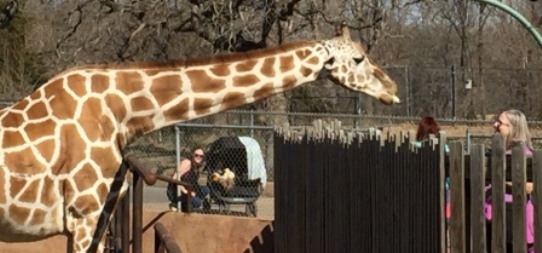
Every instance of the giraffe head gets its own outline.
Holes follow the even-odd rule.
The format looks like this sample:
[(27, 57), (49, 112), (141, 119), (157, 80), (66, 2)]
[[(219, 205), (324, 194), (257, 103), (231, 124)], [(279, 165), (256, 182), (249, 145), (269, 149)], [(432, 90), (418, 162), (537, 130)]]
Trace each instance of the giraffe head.
[(328, 53), (328, 58), (324, 64), (324, 68), (320, 73), (321, 78), (326, 77), (334, 82), (354, 91), (361, 92), (380, 100), (384, 104), (388, 104), (400, 103), (400, 99), (396, 96), (397, 90), (397, 85), (382, 69), (369, 59), (366, 52), (360, 43), (352, 40), (350, 34), (349, 29), (344, 25), (340, 25), (334, 38), (323, 43)]

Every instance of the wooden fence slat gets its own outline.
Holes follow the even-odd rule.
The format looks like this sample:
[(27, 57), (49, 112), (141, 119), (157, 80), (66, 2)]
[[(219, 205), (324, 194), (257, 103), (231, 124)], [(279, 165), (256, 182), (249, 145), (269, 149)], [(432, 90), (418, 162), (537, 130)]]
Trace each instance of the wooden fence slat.
[(439, 162), (439, 189), (440, 189), (439, 193), (440, 197), (439, 202), (440, 207), (439, 214), (440, 228), (439, 226), (440, 244), (440, 252), (445, 253), (447, 249), (446, 236), (445, 224), (446, 220), (445, 213), (445, 170), (445, 160), (446, 154), (445, 150), (446, 140), (446, 132), (440, 131), (438, 137), (439, 139), (438, 144), (440, 161)]
[[(537, 235), (536, 231), (542, 231), (542, 150), (534, 150), (533, 153), (533, 160), (532, 167), (533, 165), (532, 174), (534, 187), (532, 195), (532, 199), (534, 206), (534, 225), (535, 235)], [(542, 252), (542, 240), (539, 235), (535, 240), (535, 252)], [(538, 234), (542, 233), (542, 232), (538, 232)]]
[(512, 205), (513, 219), (513, 253), (526, 253), (526, 240), (525, 219), (526, 221), (525, 211), (526, 195), (525, 188), (526, 178), (525, 147), (525, 143), (522, 141), (514, 141), (512, 149), (512, 185), (513, 201)]
[(485, 253), (486, 251), (485, 219), (484, 210), (485, 194), (484, 173), (485, 167), (484, 144), (473, 144), (470, 157), (471, 163), (471, 182), (471, 232), (473, 252)]
[(465, 197), (464, 172), (464, 159), (462, 142), (451, 142), (449, 146), (450, 148), (450, 189), (451, 191), (450, 195), (451, 212), (452, 214), (450, 224), (451, 253), (466, 253), (466, 242), (465, 211), (465, 202), (464, 195)]
[(491, 243), (490, 252), (499, 253), (505, 253), (506, 246), (505, 233), (505, 205), (504, 201), (505, 191), (505, 171), (506, 167), (505, 152), (505, 145), (503, 136), (499, 134), (495, 134), (492, 138), (491, 175), (492, 173), (491, 182), (491, 203), (492, 207), (491, 234)]

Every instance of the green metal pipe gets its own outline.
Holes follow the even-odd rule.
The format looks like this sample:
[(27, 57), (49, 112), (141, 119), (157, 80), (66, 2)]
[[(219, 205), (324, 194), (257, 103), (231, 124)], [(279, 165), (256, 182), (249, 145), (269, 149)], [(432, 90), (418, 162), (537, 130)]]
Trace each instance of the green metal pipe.
[(518, 20), (531, 34), (538, 43), (538, 44), (542, 49), (542, 37), (538, 32), (527, 19), (518, 12), (509, 6), (501, 2), (493, 0), (474, 0), (476, 1), (484, 3), (498, 8), (504, 11), (512, 16)]

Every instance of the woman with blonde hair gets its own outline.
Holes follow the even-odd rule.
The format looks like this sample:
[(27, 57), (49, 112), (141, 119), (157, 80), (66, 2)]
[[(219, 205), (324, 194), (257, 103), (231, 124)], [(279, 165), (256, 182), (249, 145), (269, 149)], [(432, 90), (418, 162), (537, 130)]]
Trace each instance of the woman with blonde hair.
[(515, 109), (511, 109), (502, 112), (499, 116), (495, 122), (493, 126), (496, 133), (500, 133), (506, 140), (506, 152), (511, 154), (511, 147), (512, 141), (517, 140), (525, 142), (525, 151), (527, 155), (532, 155), (532, 148), (531, 133), (530, 133), (526, 117), (521, 111)]
[[(511, 154), (512, 144), (513, 141), (523, 141), (525, 144), (525, 154), (528, 156), (532, 155), (532, 148), (531, 133), (530, 133), (526, 117), (521, 111), (514, 109), (510, 109), (502, 112), (496, 120), (493, 126), (495, 133), (500, 133), (505, 139), (505, 144), (506, 154)], [(534, 252), (533, 246), (534, 242), (534, 210), (530, 194), (533, 189), (533, 184), (528, 182), (526, 184), (527, 200), (525, 210), (526, 214), (526, 241), (529, 253)], [(506, 224), (507, 229), (506, 234), (507, 248), (507, 252), (512, 252), (512, 204), (512, 195), (508, 190), (505, 195), (506, 209)], [(490, 250), (487, 252), (491, 252), (491, 221), (492, 217), (491, 192), (491, 184), (486, 187), (486, 197), (485, 210), (486, 220), (488, 221), (486, 231), (488, 246)], [(511, 182), (506, 182), (507, 186), (511, 186)]]

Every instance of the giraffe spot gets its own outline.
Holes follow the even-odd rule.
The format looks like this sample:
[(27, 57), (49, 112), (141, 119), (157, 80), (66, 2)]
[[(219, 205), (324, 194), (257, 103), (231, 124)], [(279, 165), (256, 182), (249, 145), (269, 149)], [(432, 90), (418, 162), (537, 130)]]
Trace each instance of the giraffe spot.
[(4, 134), (2, 142), (2, 147), (5, 149), (12, 147), (23, 146), (26, 142), (19, 131), (6, 131), (8, 130), (4, 131)]
[(150, 117), (148, 116), (140, 116), (138, 117), (134, 117), (129, 120), (128, 121), (126, 125), (127, 128), (130, 133), (135, 135), (136, 136), (140, 136), (154, 129), (155, 127), (154, 123)]
[(195, 111), (196, 115), (200, 115), (204, 114), (209, 113), (214, 103), (214, 101), (213, 99), (205, 98), (195, 98), (193, 107)]
[[(6, 170), (4, 168), (0, 168), (0, 186), (2, 187), (0, 193), (0, 204), (2, 204), (6, 203), (6, 196), (7, 192), (5, 192), (3, 187), (6, 185), (6, 173), (5, 175)], [(1, 215), (3, 210), (1, 207), (0, 210), (0, 220), (3, 216)]]
[(10, 178), (9, 182), (10, 184), (10, 195), (13, 199), (21, 191), (26, 184), (27, 182), (27, 180), (19, 178), (11, 177)]
[(236, 76), (233, 77), (232, 82), (234, 87), (246, 87), (251, 86), (255, 84), (261, 80), (255, 75), (251, 74), (248, 75)]
[(250, 60), (243, 61), (236, 64), (235, 67), (237, 72), (245, 72), (252, 71), (252, 70), (258, 62), (259, 61), (252, 59), (248, 59)]
[(28, 147), (16, 152), (10, 152), (5, 154), (5, 165), (9, 168), (11, 172), (16, 173), (28, 175), (32, 175), (43, 172), (45, 169), (43, 165), (36, 160), (35, 155), (31, 148)]
[(74, 207), (76, 207), (81, 215), (83, 216), (100, 209), (100, 205), (95, 198), (91, 195), (85, 195), (77, 197), (74, 203)]
[(230, 75), (230, 70), (228, 65), (226, 64), (217, 64), (219, 65), (214, 65), (213, 67), (209, 69), (210, 72), (217, 76), (221, 77), (225, 77)]
[(340, 68), (340, 70), (342, 73), (346, 73), (347, 71), (347, 70), (346, 66), (342, 65)]
[(29, 203), (35, 203), (37, 200), (37, 196), (40, 191), (39, 186), (40, 180), (34, 180), (30, 182), (30, 183), (23, 193), (21, 195), (20, 194), (19, 201)]
[(31, 120), (40, 119), (47, 117), (49, 114), (45, 105), (43, 102), (39, 102), (34, 104), (28, 109), (27, 113), (27, 117)]
[(24, 99), (16, 103), (13, 107), (14, 110), (19, 110), (23, 111), (26, 110), (27, 106), (29, 105), (29, 101), (26, 99)]
[(86, 90), (86, 86), (85, 81), (86, 83), (86, 78), (83, 76), (78, 74), (74, 74), (67, 77), (67, 84), (68, 88), (74, 92), (78, 97), (82, 97), (83, 95), (87, 93)]
[(106, 104), (107, 104), (107, 108), (112, 112), (117, 122), (121, 122), (126, 118), (127, 112), (126, 106), (122, 98), (119, 96), (115, 94), (107, 94), (105, 98)]
[(77, 101), (66, 92), (62, 91), (55, 94), (51, 101), (49, 102), (50, 104), (53, 116), (57, 117), (59, 119), (73, 119), (75, 115), (75, 110), (77, 105)]
[(116, 89), (122, 92), (127, 95), (133, 94), (133, 93), (137, 92), (142, 91), (144, 87), (144, 83), (141, 76), (138, 72), (134, 71), (119, 71), (116, 73), (116, 77), (115, 81), (116, 85)]
[(244, 93), (238, 92), (228, 92), (224, 97), (222, 101), (222, 107), (221, 105), (220, 111), (221, 111), (234, 108), (244, 104), (246, 100), (245, 95)]
[(309, 68), (302, 66), (300, 70), (301, 74), (305, 77), (307, 77), (313, 73), (313, 71)]
[(168, 109), (164, 112), (164, 116), (167, 121), (180, 120), (188, 119), (189, 101), (188, 97), (182, 100), (182, 101)]
[(268, 83), (266, 84), (254, 92), (254, 96), (255, 100), (259, 100), (268, 97), (273, 94), (274, 90), (274, 86), (273, 83)]
[(226, 88), (225, 80), (217, 79), (211, 77), (203, 70), (190, 70), (186, 72), (187, 77), (190, 79), (192, 91), (196, 93), (201, 93), (205, 92), (212, 93), (216, 93)]
[(79, 242), (85, 238), (86, 236), (86, 230), (84, 226), (80, 226), (76, 229), (75, 234), (74, 238), (75, 240), (75, 241)]
[(311, 51), (307, 49), (300, 49), (302, 50), (298, 50), (295, 52), (297, 57), (301, 60), (303, 60), (308, 57), (311, 53)]
[(74, 197), (76, 194), (75, 188), (72, 184), (70, 180), (64, 180), (62, 184), (63, 186), (63, 192), (62, 196), (63, 196), (66, 203), (70, 203), (73, 201)]
[(316, 56), (314, 56), (310, 58), (306, 61), (309, 64), (315, 65), (319, 64), (320, 61), (318, 57)]
[(117, 161), (117, 157), (114, 155), (115, 153), (112, 147), (103, 148), (97, 147), (92, 147), (90, 155), (92, 160), (96, 163), (99, 169), (101, 169), (102, 175), (105, 178), (110, 178), (110, 179), (114, 178), (120, 166), (119, 162)]
[(51, 177), (47, 176), (46, 175), (43, 179), (43, 183), (41, 195), (41, 203), (42, 203), (47, 206), (52, 206), (57, 200), (56, 191), (57, 193), (58, 189), (55, 189), (55, 182)]
[(101, 102), (98, 98), (89, 98), (82, 106), (81, 114), (79, 116), (78, 122), (82, 127), (87, 137), (91, 141), (96, 141), (100, 139), (102, 128), (99, 119), (103, 113), (102, 111)]
[(113, 134), (114, 130), (115, 132), (116, 127), (114, 123), (109, 116), (103, 115), (101, 116), (100, 116), (99, 120), (101, 128), (101, 135), (100, 139), (104, 141), (107, 140), (112, 140)]
[(7, 128), (12, 127), (17, 127), (21, 125), (24, 120), (24, 117), (18, 112), (13, 112), (15, 111), (11, 112), (7, 112), (9, 113), (3, 118), (1, 122), (2, 126), (3, 127)]
[(347, 81), (348, 79), (348, 81), (351, 85), (355, 86), (355, 80), (354, 75), (349, 75)]
[(46, 160), (47, 162), (51, 162), (53, 157), (54, 151), (56, 147), (55, 142), (54, 140), (46, 140), (36, 145), (36, 146), (39, 151), (40, 156)]
[[(86, 156), (85, 151), (87, 144), (82, 138), (75, 125), (71, 124), (66, 124), (61, 126), (61, 149), (59, 158), (52, 167), (64, 173), (69, 173), (71, 169), (84, 160)], [(62, 171), (66, 169), (69, 171)]]
[(154, 109), (154, 106), (152, 102), (149, 98), (143, 97), (136, 97), (132, 99), (131, 100), (131, 107), (133, 112), (144, 111)]
[(279, 69), (281, 73), (284, 73), (294, 69), (295, 67), (294, 61), (294, 57), (291, 55), (287, 55), (289, 56), (283, 56), (279, 58), (280, 65)]
[(30, 141), (35, 141), (42, 137), (46, 136), (50, 136), (54, 135), (56, 124), (53, 120), (49, 119), (38, 123), (29, 123), (25, 126), (24, 131)]
[(97, 190), (96, 191), (99, 198), (100, 203), (106, 202), (105, 201), (107, 196), (109, 192), (109, 189), (105, 183), (101, 183), (97, 188)]
[(34, 209), (34, 212), (32, 216), (31, 217), (29, 224), (30, 226), (34, 226), (43, 224), (45, 221), (45, 217), (47, 214), (46, 212), (40, 209)]
[(90, 241), (89, 239), (85, 239), (82, 243), (81, 241), (81, 248), (84, 249), (88, 249), (89, 246), (90, 248)]
[(293, 75), (290, 75), (283, 78), (283, 87), (284, 89), (288, 89), (293, 87), (295, 86), (297, 82), (297, 78)]
[(264, 76), (269, 77), (274, 77), (276, 74), (274, 67), (275, 61), (275, 57), (268, 57), (267, 59), (266, 57), (260, 70), (260, 71)]
[[(97, 174), (96, 174), (95, 170), (101, 168), (95, 168), (91, 165), (89, 163), (85, 163), (79, 170), (73, 176), (73, 180), (76, 184), (77, 189), (80, 193), (81, 192), (89, 188), (92, 188), (95, 183), (97, 182), (98, 178)], [(100, 160), (103, 158), (96, 158)]]
[(109, 76), (102, 74), (96, 74), (91, 77), (91, 91), (94, 93), (102, 93), (108, 89), (110, 85), (109, 80)]
[[(50, 98), (60, 92), (63, 92), (63, 79), (58, 79), (54, 81), (46, 84), (43, 87), (43, 88), (45, 95), (46, 98)], [(37, 91), (32, 94), (36, 93), (39, 93), (39, 91)]]
[(11, 218), (17, 223), (22, 224), (26, 222), (26, 220), (30, 215), (30, 209), (25, 207), (20, 207), (13, 204), (10, 206), (8, 211)]
[[(41, 98), (41, 92), (39, 91), (36, 91), (32, 92), (29, 96), (30, 100), (34, 101), (42, 99)], [(62, 82), (62, 80), (59, 81)]]
[(163, 76), (153, 79), (152, 84), (149, 91), (153, 94), (160, 107), (167, 103), (178, 97), (182, 92), (182, 81), (179, 75), (170, 75), (166, 76)]

